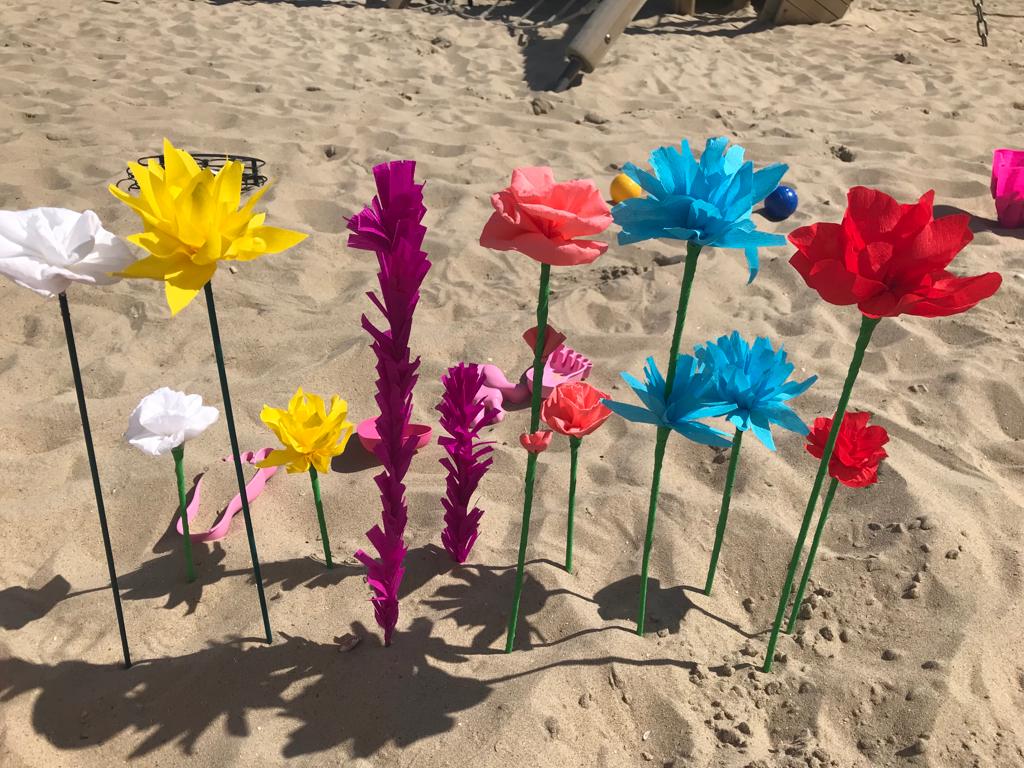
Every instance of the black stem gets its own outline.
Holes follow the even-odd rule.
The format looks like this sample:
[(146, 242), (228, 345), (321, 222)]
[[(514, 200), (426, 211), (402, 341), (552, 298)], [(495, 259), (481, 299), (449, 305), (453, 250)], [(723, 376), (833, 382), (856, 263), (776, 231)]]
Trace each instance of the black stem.
[(254, 576), (258, 594), (267, 643), (273, 643), (273, 638), (261, 574), (260, 565), (250, 512), (246, 486), (231, 404), (229, 389), (221, 344), (211, 280), (205, 284), (204, 288), (214, 349), (220, 381), (226, 421), (227, 423), (242, 510), (245, 522)]
[(88, 416), (87, 409), (69, 309), (65, 293), (61, 292), (58, 296), (79, 408), (88, 459), (90, 467), (96, 502), (120, 636), (125, 668), (131, 668), (131, 660), (118, 585), (98, 470)]

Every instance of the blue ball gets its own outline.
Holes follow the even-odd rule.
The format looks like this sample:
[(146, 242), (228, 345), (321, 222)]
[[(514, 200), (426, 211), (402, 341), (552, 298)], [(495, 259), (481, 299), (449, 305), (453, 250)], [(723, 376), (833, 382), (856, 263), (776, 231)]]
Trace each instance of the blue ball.
[(799, 202), (796, 191), (792, 188), (781, 184), (764, 200), (764, 216), (772, 221), (782, 221), (788, 218), (797, 210)]

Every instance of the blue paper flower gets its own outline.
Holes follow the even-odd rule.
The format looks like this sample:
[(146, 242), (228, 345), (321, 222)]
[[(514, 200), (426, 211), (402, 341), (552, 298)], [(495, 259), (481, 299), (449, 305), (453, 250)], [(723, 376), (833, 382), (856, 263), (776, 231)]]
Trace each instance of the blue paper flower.
[[(666, 383), (652, 357), (647, 358), (643, 383), (626, 372), (621, 374), (646, 407), (642, 407), (604, 399), (603, 403), (611, 410), (629, 421), (651, 424), (672, 430), (697, 443), (726, 448), (730, 443), (728, 435), (696, 420), (723, 415), (735, 409), (735, 404), (720, 401), (711, 372), (702, 370), (697, 360), (690, 355), (679, 355), (676, 373), (671, 394), (666, 398)], [(717, 401), (712, 403), (708, 401), (709, 396)]]
[(622, 228), (617, 240), (623, 245), (656, 238), (678, 239), (701, 245), (744, 249), (750, 273), (748, 284), (756, 277), (759, 268), (758, 247), (786, 244), (785, 236), (757, 231), (751, 217), (753, 206), (774, 191), (788, 168), (785, 164), (774, 164), (754, 173), (752, 162), (744, 162), (744, 149), (736, 144), (727, 150), (728, 138), (708, 139), (698, 164), (687, 141), (683, 140), (680, 149), (668, 146), (653, 150), (649, 159), (653, 175), (628, 162), (622, 170), (647, 193), (647, 197), (627, 199), (612, 209), (613, 220)]
[(787, 380), (794, 370), (793, 364), (787, 362), (786, 353), (782, 346), (775, 352), (769, 338), (757, 337), (752, 346), (735, 331), (729, 336), (722, 336), (715, 342), (709, 342), (694, 349), (706, 375), (710, 375), (713, 391), (706, 396), (708, 400), (732, 405), (723, 414), (738, 429), (744, 431), (751, 430), (758, 439), (771, 450), (776, 450), (770, 427), (774, 424), (802, 435), (808, 434), (808, 427), (785, 402), (807, 390), (816, 381), (817, 375), (800, 382)]

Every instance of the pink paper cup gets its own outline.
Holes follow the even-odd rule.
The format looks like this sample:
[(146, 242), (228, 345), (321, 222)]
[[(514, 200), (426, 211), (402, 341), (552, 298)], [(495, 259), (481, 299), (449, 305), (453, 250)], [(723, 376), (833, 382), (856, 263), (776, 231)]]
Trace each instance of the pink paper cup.
[(1024, 228), (1024, 150), (1003, 149), (995, 149), (993, 156), (991, 186), (991, 194), (995, 201), (997, 216), (1000, 226), (1007, 228)]

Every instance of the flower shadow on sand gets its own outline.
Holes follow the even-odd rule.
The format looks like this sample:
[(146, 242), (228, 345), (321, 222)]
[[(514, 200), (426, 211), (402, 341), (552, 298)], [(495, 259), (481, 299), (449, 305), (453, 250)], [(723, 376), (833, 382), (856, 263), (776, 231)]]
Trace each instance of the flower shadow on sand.
[(38, 692), (31, 714), (32, 728), (60, 750), (79, 750), (103, 744), (123, 734), (146, 734), (128, 757), (140, 758), (175, 742), (184, 754), (193, 754), (200, 737), (223, 719), (226, 733), (244, 738), (250, 731), (248, 713), (266, 709), (298, 724), (286, 737), (280, 753), (288, 758), (345, 746), (353, 757), (369, 757), (390, 742), (402, 748), (424, 738), (452, 730), (456, 713), (479, 704), (490, 695), (490, 686), (478, 680), (453, 676), (430, 661), (457, 662), (465, 658), (431, 633), (433, 623), (421, 617), (402, 633), (402, 641), (385, 652), (378, 637), (356, 622), (351, 630), (364, 641), (350, 653), (339, 653), (337, 645), (317, 643), (284, 635), (273, 646), (248, 647), (243, 640), (216, 645), (179, 658), (142, 661), (127, 671), (81, 661), (65, 661), (51, 666), (16, 658), (0, 659), (0, 703)]

